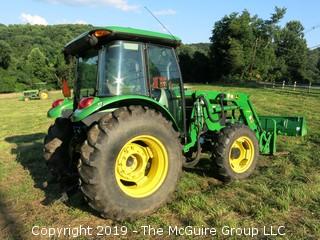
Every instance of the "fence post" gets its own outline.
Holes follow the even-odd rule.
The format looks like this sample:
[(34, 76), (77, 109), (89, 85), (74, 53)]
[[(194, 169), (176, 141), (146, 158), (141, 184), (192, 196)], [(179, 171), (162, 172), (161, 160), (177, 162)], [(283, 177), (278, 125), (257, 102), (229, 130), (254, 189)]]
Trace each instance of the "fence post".
[(273, 82), (272, 87), (275, 88), (275, 82)]
[(294, 92), (296, 89), (296, 82), (295, 80), (294, 84), (293, 88), (294, 86)]
[(283, 90), (285, 86), (285, 81), (283, 81), (282, 88)]
[(309, 82), (308, 93), (312, 92), (311, 91), (311, 84), (313, 83)]

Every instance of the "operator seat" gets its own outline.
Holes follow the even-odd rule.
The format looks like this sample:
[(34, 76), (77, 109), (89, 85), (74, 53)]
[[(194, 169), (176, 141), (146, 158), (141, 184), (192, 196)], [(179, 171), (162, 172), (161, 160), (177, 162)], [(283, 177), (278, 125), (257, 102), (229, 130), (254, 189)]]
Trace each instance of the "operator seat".
[(165, 89), (153, 89), (152, 92), (152, 94), (157, 102), (162, 105), (166, 107), (167, 108), (169, 108), (169, 101), (168, 99), (170, 95), (169, 94), (169, 90)]

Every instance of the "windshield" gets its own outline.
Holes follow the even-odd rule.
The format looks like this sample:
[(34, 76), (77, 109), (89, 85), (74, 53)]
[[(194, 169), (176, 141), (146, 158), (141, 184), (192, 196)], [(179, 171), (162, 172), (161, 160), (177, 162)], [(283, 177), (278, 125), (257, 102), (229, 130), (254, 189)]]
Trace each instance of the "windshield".
[(115, 41), (104, 46), (99, 50), (92, 49), (87, 51), (78, 58), (77, 71), (76, 94), (80, 98), (88, 96), (107, 96), (131, 94), (147, 95), (147, 89), (144, 64), (143, 44), (131, 42), (119, 41)]

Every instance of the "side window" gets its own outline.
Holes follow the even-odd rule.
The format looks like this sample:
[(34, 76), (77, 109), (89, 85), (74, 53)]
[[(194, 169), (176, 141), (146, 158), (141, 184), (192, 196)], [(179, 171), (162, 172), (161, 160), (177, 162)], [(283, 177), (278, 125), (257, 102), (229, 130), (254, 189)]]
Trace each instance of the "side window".
[(162, 105), (169, 109), (169, 110), (176, 120), (178, 124), (181, 122), (182, 116), (181, 84), (180, 83), (180, 73), (176, 58), (175, 53), (173, 48), (149, 44), (148, 47), (148, 60), (149, 72), (151, 91), (152, 97), (156, 100)]
[(80, 94), (82, 96), (91, 96), (95, 94), (96, 85), (97, 81), (98, 63), (98, 52), (95, 50), (89, 50), (82, 56), (78, 58), (77, 70), (78, 76), (78, 81), (79, 89), (81, 89)]
[(172, 48), (153, 45), (148, 45), (149, 63), (149, 72), (151, 84), (152, 89), (168, 89), (172, 90), (175, 87), (179, 87), (180, 83), (180, 75), (173, 49)]

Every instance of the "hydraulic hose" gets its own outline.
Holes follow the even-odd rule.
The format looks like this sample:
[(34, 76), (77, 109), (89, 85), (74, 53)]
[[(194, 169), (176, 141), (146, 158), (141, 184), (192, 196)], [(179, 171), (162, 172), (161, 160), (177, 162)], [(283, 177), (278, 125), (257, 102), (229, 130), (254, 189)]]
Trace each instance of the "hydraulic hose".
[[(206, 131), (201, 131), (200, 126), (198, 126), (197, 145), (197, 152), (195, 157), (190, 161), (185, 161), (183, 165), (186, 168), (192, 168), (196, 165), (197, 165), (200, 160), (201, 147), (200, 140), (200, 136)], [(211, 122), (216, 123), (220, 121), (220, 119), (216, 120), (213, 119), (210, 113), (209, 109), (209, 105), (207, 99), (202, 95), (198, 97), (197, 100), (202, 100), (204, 104), (207, 111), (208, 118), (209, 118)], [(224, 94), (220, 94), (220, 105), (222, 113), (221, 112), (221, 117), (223, 120), (223, 122), (225, 118), (223, 102), (224, 100)]]
[(197, 165), (200, 160), (201, 147), (200, 142), (200, 135), (202, 134), (200, 130), (198, 131), (197, 140), (197, 152), (195, 157), (190, 161), (186, 161), (183, 163), (183, 167), (188, 168), (192, 168), (196, 165)]
[[(208, 114), (207, 114), (209, 119), (210, 119), (211, 122), (216, 123), (220, 121), (220, 119), (216, 120), (213, 119), (210, 113), (210, 111), (208, 101), (203, 95), (201, 95), (197, 98), (203, 101)], [(224, 100), (224, 94), (220, 94), (217, 96), (220, 96), (220, 100), (221, 114), (221, 118), (224, 119), (225, 119), (224, 108), (223, 102)]]

